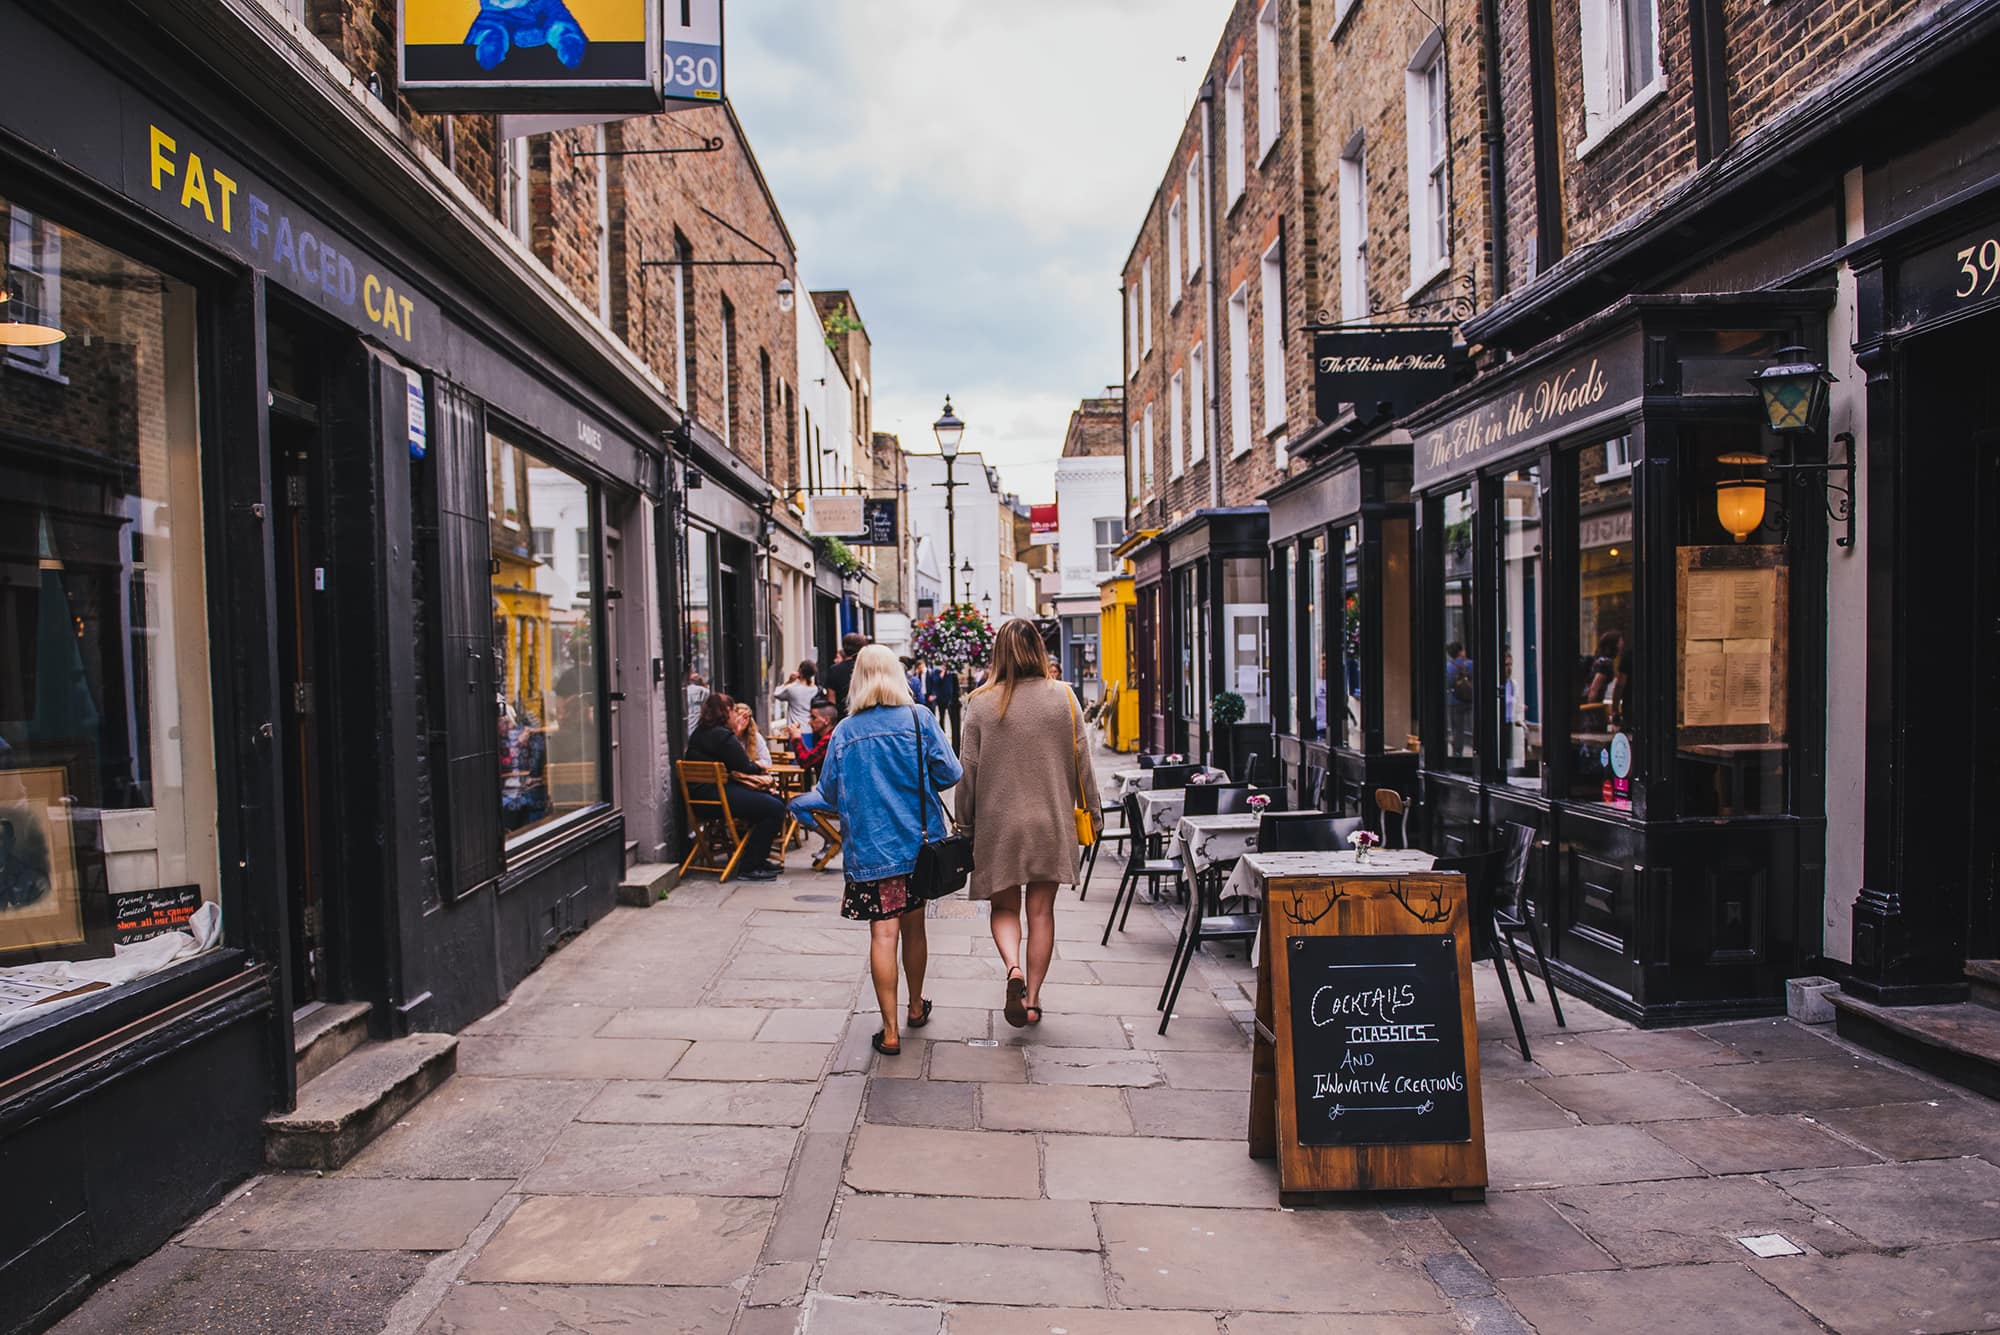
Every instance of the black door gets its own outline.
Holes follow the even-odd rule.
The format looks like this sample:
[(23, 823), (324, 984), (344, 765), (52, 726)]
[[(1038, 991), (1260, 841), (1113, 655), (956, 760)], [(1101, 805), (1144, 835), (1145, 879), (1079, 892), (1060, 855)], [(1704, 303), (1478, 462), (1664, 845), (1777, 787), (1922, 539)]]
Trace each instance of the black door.
[(1971, 805), (1966, 826), (1971, 840), (1968, 885), (1968, 958), (1992, 960), (2000, 957), (2000, 824), (1992, 816), (2000, 807), (2000, 766), (1991, 762), (2000, 743), (2000, 429), (1985, 423), (1971, 433), (1968, 453), (1978, 477), (1978, 519), (1975, 548), (1975, 577), (1969, 582), (1978, 599), (1975, 661), (1977, 666), (1968, 700), (1976, 735), (1969, 785)]

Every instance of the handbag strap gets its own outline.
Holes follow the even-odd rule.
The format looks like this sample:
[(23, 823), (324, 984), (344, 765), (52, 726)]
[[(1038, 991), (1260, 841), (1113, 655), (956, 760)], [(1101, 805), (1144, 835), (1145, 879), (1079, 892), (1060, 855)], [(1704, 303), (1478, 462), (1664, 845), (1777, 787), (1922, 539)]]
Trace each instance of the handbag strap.
[(918, 758), (918, 770), (920, 821), (920, 845), (928, 842), (928, 819), (930, 799), (932, 792), (927, 752), (923, 744), (920, 721), (917, 715), (916, 707), (911, 705), (911, 717)]
[(1081, 729), (1076, 698), (1073, 691), (1065, 686), (1073, 724), (1073, 770), (1077, 785), (1078, 799), (1077, 805), (1080, 810), (1095, 810), (1094, 806), (1086, 800), (1080, 757)]

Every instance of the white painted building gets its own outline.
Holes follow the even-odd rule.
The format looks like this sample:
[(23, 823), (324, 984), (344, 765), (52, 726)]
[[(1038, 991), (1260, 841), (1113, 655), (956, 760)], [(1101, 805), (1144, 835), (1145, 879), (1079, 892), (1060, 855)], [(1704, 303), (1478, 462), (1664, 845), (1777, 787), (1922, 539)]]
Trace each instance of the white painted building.
[(1064, 455), (1056, 465), (1059, 593), (1054, 599), (1054, 614), (1062, 624), (1063, 676), (1077, 686), (1085, 701), (1095, 701), (1103, 692), (1099, 655), (1099, 586), (1102, 580), (1120, 571), (1122, 564), (1111, 552), (1124, 537), (1125, 486), (1123, 457), (1116, 455)]
[(799, 475), (809, 486), (823, 490), (852, 485), (855, 480), (855, 438), (852, 390), (832, 350), (828, 347), (825, 328), (812, 300), (797, 301)]
[[(978, 451), (961, 451), (954, 464), (956, 524), (955, 549), (959, 570), (944, 571), (948, 551), (954, 546), (948, 537), (945, 462), (937, 453), (907, 455), (907, 500), (911, 532), (919, 541), (932, 540), (947, 599), (955, 588), (957, 601), (1000, 614), (1002, 585), (1000, 517), (1002, 511), (997, 473), (989, 469)], [(969, 562), (973, 568), (968, 575), (962, 568)]]

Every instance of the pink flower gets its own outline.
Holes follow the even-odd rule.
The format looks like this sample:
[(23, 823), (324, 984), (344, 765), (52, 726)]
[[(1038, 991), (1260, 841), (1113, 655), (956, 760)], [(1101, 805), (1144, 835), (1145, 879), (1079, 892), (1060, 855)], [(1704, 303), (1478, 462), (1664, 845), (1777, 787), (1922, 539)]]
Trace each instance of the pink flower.
[(1247, 799), (1247, 804), (1254, 813), (1261, 814), (1269, 804), (1270, 800), (1268, 796), (1260, 794), (1254, 794)]

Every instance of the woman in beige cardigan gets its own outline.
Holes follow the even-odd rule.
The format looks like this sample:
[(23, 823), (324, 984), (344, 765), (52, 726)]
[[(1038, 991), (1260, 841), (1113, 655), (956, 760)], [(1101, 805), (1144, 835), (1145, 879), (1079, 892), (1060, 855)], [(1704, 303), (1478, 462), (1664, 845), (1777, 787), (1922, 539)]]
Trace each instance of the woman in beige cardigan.
[[(1054, 900), (1059, 883), (1076, 883), (1080, 858), (1075, 812), (1081, 806), (1097, 821), (1096, 782), (1079, 708), (1069, 685), (1050, 678), (1046, 649), (1032, 621), (1016, 618), (999, 628), (987, 682), (968, 698), (960, 754), (964, 775), (955, 794), (956, 818), (974, 840), (974, 864), (969, 891), (971, 898), (991, 901), (991, 933), (1008, 975), (1004, 1014), (1016, 1028), (1041, 1021), (1040, 991), (1054, 952)], [(1027, 922), (1025, 969), (1022, 955), (1024, 898)]]

